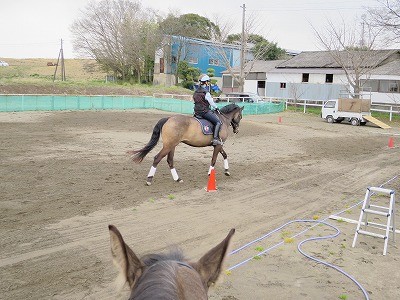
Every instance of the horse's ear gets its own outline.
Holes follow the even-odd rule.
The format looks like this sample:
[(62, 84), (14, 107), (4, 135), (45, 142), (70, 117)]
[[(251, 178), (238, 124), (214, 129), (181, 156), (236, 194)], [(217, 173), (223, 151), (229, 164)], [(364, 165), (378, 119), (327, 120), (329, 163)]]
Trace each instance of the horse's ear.
[(121, 234), (117, 228), (113, 225), (109, 225), (110, 240), (111, 246), (111, 250), (114, 263), (119, 270), (120, 275), (123, 280), (123, 285), (127, 280), (132, 289), (137, 280), (142, 274), (143, 269), (144, 265), (138, 258), (135, 254), (124, 241)]
[(242, 112), (244, 108), (244, 107), (243, 105), (241, 108), (240, 106), (241, 110)]
[(235, 232), (235, 229), (231, 229), (229, 233), (225, 239), (219, 244), (212, 249), (207, 252), (195, 265), (196, 269), (200, 275), (204, 286), (208, 288), (210, 286), (215, 283), (222, 270), (222, 266), (228, 250), (231, 238)]

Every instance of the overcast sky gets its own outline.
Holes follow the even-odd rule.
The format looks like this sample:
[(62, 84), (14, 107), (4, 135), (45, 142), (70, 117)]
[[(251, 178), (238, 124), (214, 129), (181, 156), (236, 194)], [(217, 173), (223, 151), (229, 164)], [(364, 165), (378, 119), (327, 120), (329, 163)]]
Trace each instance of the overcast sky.
[[(327, 19), (340, 22), (342, 19), (351, 26), (356, 25), (355, 18), (360, 19), (366, 8), (376, 6), (377, 0), (289, 0), (281, 1), (239, 0), (199, 1), (177, 0), (140, 0), (143, 6), (155, 9), (162, 13), (166, 14), (170, 11), (176, 11), (182, 13), (195, 13), (214, 20), (215, 16), (227, 20), (232, 20), (236, 25), (233, 33), (241, 32), (242, 10), (241, 6), (246, 5), (246, 17), (256, 18), (258, 26), (252, 31), (263, 36), (270, 41), (277, 42), (279, 47), (291, 50), (303, 51), (308, 50), (319, 50), (319, 46), (315, 37), (311, 24), (316, 28), (324, 27)], [(61, 38), (64, 42), (64, 58), (75, 58), (76, 56), (72, 49), (70, 26), (75, 19), (79, 18), (89, 0), (4, 0), (0, 7), (1, 12), (0, 21), (0, 58), (57, 58), (60, 51)]]

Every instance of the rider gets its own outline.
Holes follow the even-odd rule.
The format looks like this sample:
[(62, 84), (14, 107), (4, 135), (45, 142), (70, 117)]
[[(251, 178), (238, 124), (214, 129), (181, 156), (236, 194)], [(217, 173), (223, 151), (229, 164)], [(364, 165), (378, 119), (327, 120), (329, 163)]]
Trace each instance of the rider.
[[(209, 92), (207, 88), (210, 84), (210, 78), (207, 74), (203, 74), (198, 78), (200, 83), (198, 89), (194, 93), (193, 97), (194, 103), (194, 113), (199, 116), (210, 121), (210, 122), (214, 124), (214, 132), (212, 145), (223, 145), (222, 141), (219, 137), (219, 133), (222, 123), (219, 118), (215, 113), (216, 112), (220, 113), (218, 108)], [(214, 112), (210, 108), (210, 106), (214, 108)]]

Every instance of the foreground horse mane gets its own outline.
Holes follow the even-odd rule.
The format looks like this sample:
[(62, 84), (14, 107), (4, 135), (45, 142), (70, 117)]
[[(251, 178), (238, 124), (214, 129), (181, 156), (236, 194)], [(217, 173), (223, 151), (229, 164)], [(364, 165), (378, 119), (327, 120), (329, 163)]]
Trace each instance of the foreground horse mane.
[(169, 253), (149, 254), (139, 258), (129, 246), (125, 242), (119, 230), (114, 225), (109, 225), (111, 251), (114, 263), (117, 267), (124, 282), (128, 283), (131, 291), (129, 299), (134, 300), (150, 300), (154, 299), (175, 300), (204, 300), (208, 299), (207, 294), (209, 287), (216, 282), (222, 270), (222, 265), (227, 255), (230, 241), (236, 229), (231, 229), (228, 235), (217, 245), (208, 251), (196, 262), (190, 261), (185, 258), (182, 251), (177, 247), (171, 249)]
[(223, 113), (229, 113), (236, 109), (237, 108), (239, 108), (239, 106), (233, 103), (231, 104), (229, 104), (221, 108), (220, 111)]
[(166, 261), (170, 260), (175, 261), (185, 261), (186, 259), (183, 253), (182, 249), (175, 247), (170, 249), (168, 253), (150, 254), (146, 255), (142, 257), (142, 261), (146, 266), (150, 266), (158, 262), (162, 261)]

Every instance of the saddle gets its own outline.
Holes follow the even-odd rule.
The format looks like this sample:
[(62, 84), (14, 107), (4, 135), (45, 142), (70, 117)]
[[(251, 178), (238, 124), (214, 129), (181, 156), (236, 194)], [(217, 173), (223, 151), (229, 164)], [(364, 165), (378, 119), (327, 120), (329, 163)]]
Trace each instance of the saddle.
[(199, 117), (201, 116), (194, 115), (194, 119), (198, 121), (200, 123), (202, 131), (204, 135), (213, 135), (214, 127), (214, 126), (211, 122), (206, 119)]

